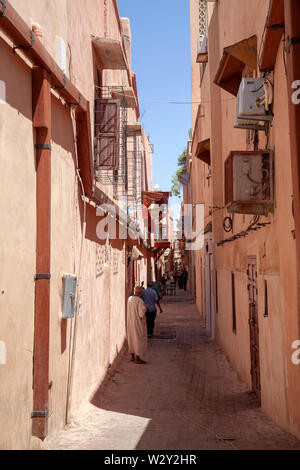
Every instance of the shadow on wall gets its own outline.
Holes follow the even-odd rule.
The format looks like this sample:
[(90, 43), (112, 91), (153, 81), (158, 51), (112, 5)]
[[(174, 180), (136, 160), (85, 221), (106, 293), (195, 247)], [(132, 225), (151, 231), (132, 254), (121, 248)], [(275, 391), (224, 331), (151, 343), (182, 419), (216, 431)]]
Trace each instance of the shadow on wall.
[(0, 99), (5, 102), (15, 109), (25, 117), (30, 120), (32, 120), (32, 107), (31, 70), (17, 54), (14, 54), (11, 48), (4, 40), (0, 38), (0, 81), (3, 82), (1, 86), (2, 91)]
[(70, 108), (64, 106), (61, 102), (56, 96), (52, 95), (52, 99), (51, 104), (52, 108), (51, 135), (52, 140), (59, 146), (61, 147), (71, 154), (74, 164), (74, 168), (76, 169), (74, 134), (71, 116)]
[[(86, 211), (86, 215), (88, 223), (86, 227), (86, 238), (91, 241), (97, 243), (98, 245), (105, 246), (106, 240), (98, 238), (97, 233), (97, 224), (101, 221), (101, 217), (97, 215), (96, 210), (92, 205), (87, 204)], [(110, 239), (110, 246), (114, 249), (118, 249), (116, 250), (122, 251), (126, 240), (118, 240), (118, 224), (117, 222), (116, 239)], [(80, 207), (81, 217), (83, 221), (83, 207)]]

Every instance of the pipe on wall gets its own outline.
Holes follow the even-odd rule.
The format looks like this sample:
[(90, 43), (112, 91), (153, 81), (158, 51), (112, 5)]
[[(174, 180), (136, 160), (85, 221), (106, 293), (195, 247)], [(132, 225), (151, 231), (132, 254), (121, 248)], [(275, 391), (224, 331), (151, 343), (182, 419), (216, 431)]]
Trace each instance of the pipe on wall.
[(50, 324), (50, 260), (51, 228), (51, 92), (50, 75), (45, 69), (34, 67), (32, 73), (33, 126), (36, 132), (36, 259), (35, 294), (34, 346), (33, 359), (33, 396), (32, 435), (43, 440), (47, 436), (49, 408), (48, 398), (49, 392), (49, 346)]

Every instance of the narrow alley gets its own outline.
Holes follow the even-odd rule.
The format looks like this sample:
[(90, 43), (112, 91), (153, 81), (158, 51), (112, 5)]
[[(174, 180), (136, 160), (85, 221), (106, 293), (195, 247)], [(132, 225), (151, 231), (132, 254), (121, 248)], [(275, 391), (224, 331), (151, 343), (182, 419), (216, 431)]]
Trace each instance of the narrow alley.
[[(171, 451), (234, 450), (300, 450), (300, 4), (300, 0), (170, 0), (151, 2), (131, 0), (0, 0), (0, 215), (0, 450), (36, 450)], [(156, 326), (152, 336), (152, 325), (157, 311)]]
[(217, 345), (208, 339), (194, 302), (190, 296), (178, 290), (177, 295), (165, 297), (162, 303), (164, 314), (158, 314), (154, 335), (150, 342), (149, 364), (143, 365), (132, 364), (125, 351), (115, 368), (91, 401), (81, 408), (70, 426), (45, 442), (48, 450), (193, 450), (284, 449), (300, 449), (300, 442), (295, 438), (278, 427), (261, 411), (253, 394), (249, 393), (247, 386), (240, 381), (237, 375)]

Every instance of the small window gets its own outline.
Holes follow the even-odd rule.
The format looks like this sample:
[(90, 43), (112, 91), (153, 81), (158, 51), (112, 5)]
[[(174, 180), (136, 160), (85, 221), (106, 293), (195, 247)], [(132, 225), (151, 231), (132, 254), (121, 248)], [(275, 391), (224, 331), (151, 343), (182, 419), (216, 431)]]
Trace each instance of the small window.
[(232, 324), (233, 332), (236, 333), (236, 310), (235, 293), (235, 275), (236, 274), (232, 273)]

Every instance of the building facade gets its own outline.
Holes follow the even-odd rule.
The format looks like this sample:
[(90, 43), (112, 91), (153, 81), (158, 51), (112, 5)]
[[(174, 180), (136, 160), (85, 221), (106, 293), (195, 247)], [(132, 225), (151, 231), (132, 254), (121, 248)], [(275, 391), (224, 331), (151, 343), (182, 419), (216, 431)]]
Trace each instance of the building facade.
[(256, 394), (264, 411), (281, 426), (300, 437), (300, 410), (298, 397), (300, 390), (299, 362), (295, 355), (300, 333), (299, 329), (298, 198), (299, 183), (295, 172), (299, 155), (298, 136), (299, 104), (293, 98), (299, 67), (299, 46), (286, 38), (295, 36), (295, 30), (299, 32), (299, 2), (277, 0), (255, 1), (221, 0), (215, 1), (191, 0), (191, 33), (193, 132), (192, 150), (187, 163), (189, 182), (184, 188), (184, 200), (188, 203), (205, 205), (203, 249), (188, 254), (189, 269), (199, 310), (206, 323), (208, 334), (218, 342), (236, 369), (239, 375)]

